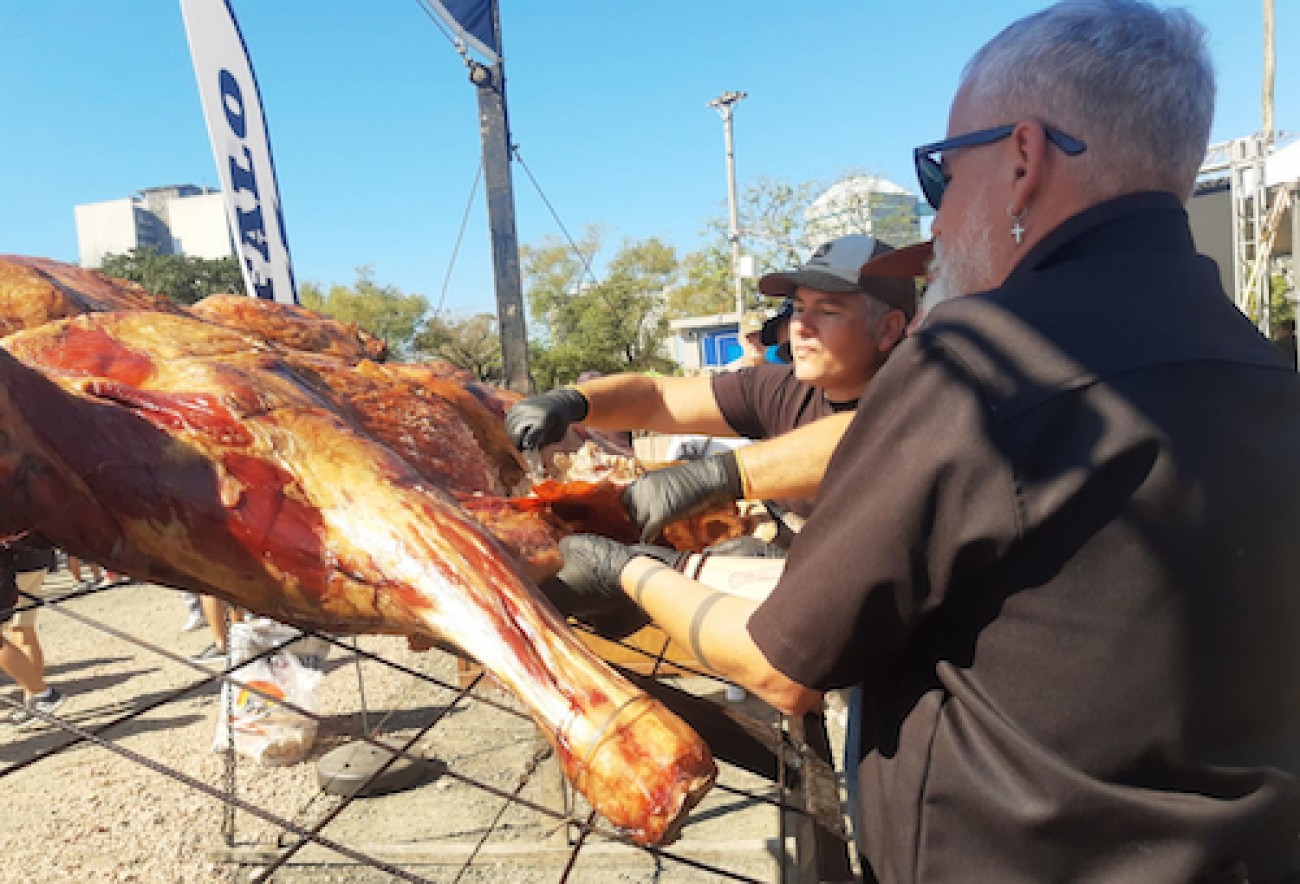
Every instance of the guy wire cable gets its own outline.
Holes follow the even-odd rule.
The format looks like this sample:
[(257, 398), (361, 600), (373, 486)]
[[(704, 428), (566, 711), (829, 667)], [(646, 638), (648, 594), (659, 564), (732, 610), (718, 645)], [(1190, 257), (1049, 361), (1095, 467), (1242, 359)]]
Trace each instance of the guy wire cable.
[(483, 173), (483, 161), (480, 159), (455, 242), (450, 258), (437, 306), (433, 312), (435, 316), (441, 314), (468, 221)]
[(522, 157), (517, 144), (511, 144), (511, 150), (513, 155), (530, 180), (572, 249), (581, 262), (586, 275), (590, 278), (592, 283), (599, 283), (592, 271), (588, 258), (578, 247), (535, 177)]

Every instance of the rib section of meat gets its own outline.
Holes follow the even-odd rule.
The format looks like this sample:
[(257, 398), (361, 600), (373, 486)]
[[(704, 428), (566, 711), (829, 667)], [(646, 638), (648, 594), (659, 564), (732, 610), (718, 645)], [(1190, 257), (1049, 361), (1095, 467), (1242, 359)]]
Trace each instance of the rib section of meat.
[[(333, 632), (378, 632), (442, 638), (466, 650), (521, 699), (551, 741), (568, 776), (596, 810), (642, 844), (667, 841), (716, 776), (713, 760), (699, 737), (665, 708), (607, 668), (535, 592), (527, 576), (491, 534), (447, 492), (386, 444), (374, 417), (366, 418), (326, 367), (234, 331), (172, 312), (94, 312), (6, 337), (0, 359), (0, 493), (5, 501), (0, 531), (37, 528), (61, 545), (143, 579), (205, 592), (281, 621)], [(464, 437), (448, 445), (477, 446)]]

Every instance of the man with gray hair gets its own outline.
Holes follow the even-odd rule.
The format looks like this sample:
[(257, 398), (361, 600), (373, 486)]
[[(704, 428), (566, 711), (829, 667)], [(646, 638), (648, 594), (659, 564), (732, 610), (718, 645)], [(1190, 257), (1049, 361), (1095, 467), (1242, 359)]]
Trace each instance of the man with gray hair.
[(562, 542), (567, 584), (614, 604), (631, 598), (697, 658), (791, 714), (814, 709), (825, 690), (860, 684), (859, 844), (871, 872), (886, 881), (1271, 882), (1296, 879), (1300, 813), (1300, 542), (1300, 379), (1225, 295), (1214, 262), (1195, 253), (1185, 209), (1207, 143), (1215, 91), (1202, 27), (1187, 13), (1132, 0), (1071, 0), (1026, 17), (996, 35), (968, 64), (951, 106), (947, 138), (914, 151), (919, 180), (936, 211), (930, 311), (874, 379), (827, 469), (818, 503), (774, 587), (760, 602), (718, 593), (624, 547), (579, 536)]

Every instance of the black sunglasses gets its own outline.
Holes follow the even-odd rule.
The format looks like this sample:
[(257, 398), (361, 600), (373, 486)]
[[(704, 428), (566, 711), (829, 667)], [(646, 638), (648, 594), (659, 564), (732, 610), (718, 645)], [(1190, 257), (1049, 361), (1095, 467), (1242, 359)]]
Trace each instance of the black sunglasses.
[[(1017, 124), (1008, 124), (958, 136), (914, 149), (914, 161), (920, 186), (929, 204), (935, 209), (939, 209), (946, 187), (952, 178), (942, 168), (942, 152), (953, 149), (986, 145), (994, 143), (1009, 137)], [(1044, 125), (1044, 131), (1047, 138), (1067, 155), (1074, 156), (1081, 154), (1087, 149), (1085, 143), (1053, 127)]]

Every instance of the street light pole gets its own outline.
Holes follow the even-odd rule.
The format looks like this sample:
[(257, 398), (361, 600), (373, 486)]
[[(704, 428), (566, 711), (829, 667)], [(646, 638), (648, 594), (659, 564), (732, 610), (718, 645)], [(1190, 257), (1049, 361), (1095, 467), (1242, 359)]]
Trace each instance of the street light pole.
[(738, 323), (743, 315), (744, 303), (744, 291), (740, 265), (741, 254), (739, 220), (736, 187), (732, 120), (733, 116), (733, 106), (748, 96), (746, 92), (728, 91), (707, 103), (709, 106), (717, 109), (722, 118), (724, 126), (729, 213), (729, 239), (731, 244), (732, 262), (732, 272), (735, 290), (735, 304)]

